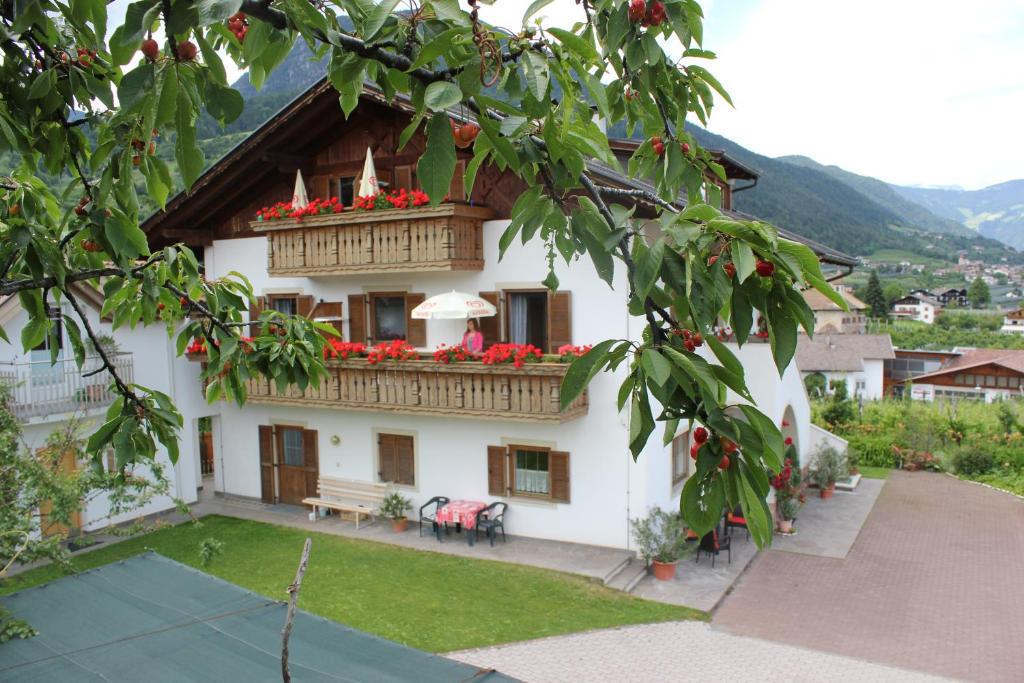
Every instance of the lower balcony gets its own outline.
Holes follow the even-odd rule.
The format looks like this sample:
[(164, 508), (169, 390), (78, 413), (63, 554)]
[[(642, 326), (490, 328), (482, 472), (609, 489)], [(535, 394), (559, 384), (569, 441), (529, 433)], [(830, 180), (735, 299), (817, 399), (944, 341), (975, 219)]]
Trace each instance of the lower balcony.
[(445, 365), (430, 361), (385, 361), (372, 366), (365, 360), (348, 360), (330, 363), (328, 377), (316, 388), (309, 387), (304, 392), (293, 386), (284, 394), (278, 394), (274, 385), (263, 377), (248, 381), (249, 398), (252, 402), (455, 417), (543, 422), (565, 422), (586, 414), (588, 405), (586, 392), (563, 411), (560, 407), (560, 385), (569, 365), (562, 363), (531, 363), (517, 369), (511, 365), (486, 365), (477, 361)]
[[(105, 371), (89, 376), (85, 375), (101, 367), (100, 359), (93, 357), (86, 357), (81, 370), (73, 359), (63, 359), (52, 365), (48, 360), (0, 364), (0, 381), (10, 388), (10, 408), (19, 421), (44, 420), (49, 417), (105, 408), (113, 402), (118, 395), (109, 389), (109, 377)], [(131, 353), (115, 353), (109, 357), (122, 380), (129, 384), (133, 382), (133, 358)]]

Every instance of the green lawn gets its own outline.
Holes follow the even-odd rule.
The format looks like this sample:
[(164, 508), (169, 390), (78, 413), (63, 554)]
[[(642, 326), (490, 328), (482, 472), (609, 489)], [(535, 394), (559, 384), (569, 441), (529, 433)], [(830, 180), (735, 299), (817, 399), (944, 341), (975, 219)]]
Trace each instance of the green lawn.
[[(311, 556), (298, 606), (311, 612), (414, 647), (439, 652), (620, 625), (683, 619), (708, 619), (704, 612), (639, 599), (604, 587), (579, 577), (540, 569), (412, 550), (314, 532)], [(201, 528), (188, 524), (165, 528), (80, 555), (74, 561), (76, 569), (86, 569), (153, 549), (168, 557), (201, 569), (198, 552), (200, 540), (212, 537), (224, 542), (224, 551), (204, 571), (259, 593), (283, 601), (286, 587), (293, 580), (306, 532), (285, 527), (212, 515), (203, 519)], [(49, 565), (20, 574), (0, 584), (0, 595), (58, 578), (63, 572)]]
[(858, 466), (858, 470), (864, 478), (881, 479), (887, 479), (891, 471), (891, 468), (882, 467), (862, 466)]

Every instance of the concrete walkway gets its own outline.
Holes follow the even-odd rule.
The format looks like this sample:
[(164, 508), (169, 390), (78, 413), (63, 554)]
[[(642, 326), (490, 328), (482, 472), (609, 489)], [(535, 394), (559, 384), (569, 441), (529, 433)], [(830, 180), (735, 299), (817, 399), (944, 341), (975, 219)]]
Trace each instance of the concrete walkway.
[(961, 679), (980, 681), (1024, 681), (1024, 503), (1012, 496), (939, 474), (893, 472), (845, 560), (770, 549), (760, 555), (719, 608), (712, 623), (715, 629), (894, 665)]
[(808, 500), (801, 510), (794, 526), (797, 533), (791, 536), (775, 535), (771, 549), (826, 557), (845, 558), (851, 549), (885, 484), (884, 480), (863, 478), (853, 491), (836, 491), (831, 499), (822, 500), (817, 489), (808, 489)]
[(489, 648), (449, 653), (445, 656), (479, 667), (494, 668), (528, 683), (652, 681), (695, 681), (766, 682), (851, 683), (856, 682), (931, 683), (942, 679), (926, 675), (840, 656), (718, 632), (701, 622), (674, 622), (618, 628), (542, 639)]

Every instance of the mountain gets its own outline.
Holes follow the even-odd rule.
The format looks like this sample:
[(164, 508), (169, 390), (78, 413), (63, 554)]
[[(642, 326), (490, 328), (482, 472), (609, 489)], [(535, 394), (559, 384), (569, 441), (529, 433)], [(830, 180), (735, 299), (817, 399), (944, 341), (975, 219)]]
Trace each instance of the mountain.
[(916, 227), (935, 232), (966, 236), (972, 235), (971, 230), (954, 218), (943, 217), (920, 203), (905, 197), (889, 184), (872, 177), (859, 175), (845, 170), (835, 165), (823, 165), (808, 157), (795, 155), (791, 156), (777, 157), (781, 161), (818, 170), (850, 186), (879, 204), (888, 208), (896, 214), (905, 225)]
[(983, 236), (999, 240), (1018, 249), (1024, 249), (1024, 179), (1018, 179), (972, 191), (957, 189), (944, 189), (892, 186), (893, 190), (901, 196), (926, 208), (936, 215), (959, 222)]

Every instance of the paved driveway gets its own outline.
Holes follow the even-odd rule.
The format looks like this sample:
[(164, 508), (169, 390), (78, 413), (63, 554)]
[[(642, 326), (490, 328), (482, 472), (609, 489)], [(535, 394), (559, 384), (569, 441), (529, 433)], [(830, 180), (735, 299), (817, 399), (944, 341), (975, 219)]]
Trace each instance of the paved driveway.
[(835, 559), (771, 550), (758, 557), (719, 608), (712, 622), (716, 629), (967, 680), (986, 681), (1024, 681), (1024, 503), (1015, 497), (938, 474), (893, 472), (846, 559)]

